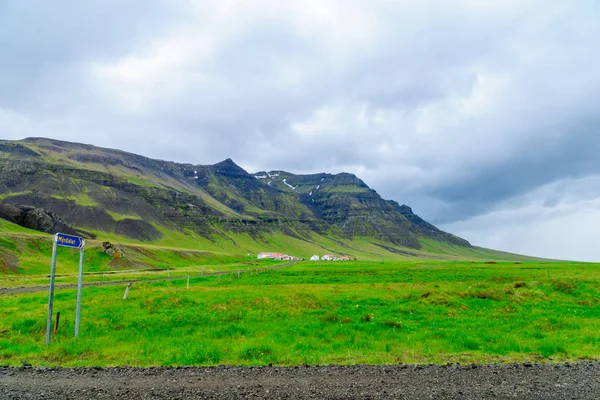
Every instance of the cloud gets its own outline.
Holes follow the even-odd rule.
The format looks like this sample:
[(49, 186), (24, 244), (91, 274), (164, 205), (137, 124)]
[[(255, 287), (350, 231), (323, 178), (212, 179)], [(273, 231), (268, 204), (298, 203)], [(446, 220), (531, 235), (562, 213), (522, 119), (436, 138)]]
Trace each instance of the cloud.
[(206, 76), (199, 71), (188, 73), (188, 69), (196, 67), (206, 58), (210, 57), (212, 50), (212, 45), (209, 40), (201, 37), (180, 37), (160, 40), (152, 44), (145, 54), (137, 54), (129, 55), (119, 61), (110, 63), (98, 63), (91, 66), (91, 72), (98, 81), (98, 87), (108, 89), (108, 94), (113, 96), (125, 107), (132, 112), (142, 112), (149, 102), (156, 101), (156, 97), (174, 99), (188, 85), (197, 85), (207, 80)]
[(600, 174), (587, 177), (571, 180), (561, 180), (538, 188), (532, 191), (509, 200), (483, 215), (476, 216), (466, 220), (445, 225), (442, 227), (473, 241), (473, 244), (524, 254), (535, 255), (556, 259), (600, 262), (600, 254), (597, 250), (597, 239), (600, 234)]
[(230, 157), (249, 170), (284, 169), (296, 172), (354, 172), (386, 197), (408, 203), (430, 221), (451, 226), (458, 221), (474, 221), (492, 230), (499, 223), (490, 216), (513, 199), (555, 182), (600, 174), (596, 154), (600, 146), (600, 72), (597, 48), (599, 7), (593, 0), (567, 3), (558, 1), (398, 1), (320, 0), (261, 1), (210, 0), (178, 2), (155, 0), (141, 2), (91, 1), (73, 4), (62, 1), (33, 7), (26, 2), (13, 0), (0, 3), (0, 53), (8, 56), (0, 58), (0, 127), (3, 137), (47, 136), (127, 150), (157, 158), (207, 164)]

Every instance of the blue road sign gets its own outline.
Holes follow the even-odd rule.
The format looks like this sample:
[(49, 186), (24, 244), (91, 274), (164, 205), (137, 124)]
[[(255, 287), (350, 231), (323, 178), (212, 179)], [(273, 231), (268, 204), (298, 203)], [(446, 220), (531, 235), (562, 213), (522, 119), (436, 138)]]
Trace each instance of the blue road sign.
[(58, 246), (68, 247), (75, 248), (82, 248), (84, 243), (84, 242), (83, 238), (75, 236), (60, 233), (56, 233), (56, 242)]
[(46, 335), (46, 345), (48, 346), (50, 343), (52, 316), (55, 279), (57, 250), (57, 246), (60, 246), (74, 248), (78, 248), (80, 253), (79, 273), (78, 277), (77, 298), (75, 329), (75, 337), (78, 337), (79, 331), (79, 326), (81, 310), (81, 302), (82, 280), (85, 242), (83, 238), (76, 236), (59, 233), (54, 234), (53, 242), (52, 257), (50, 279), (49, 293), (48, 312)]

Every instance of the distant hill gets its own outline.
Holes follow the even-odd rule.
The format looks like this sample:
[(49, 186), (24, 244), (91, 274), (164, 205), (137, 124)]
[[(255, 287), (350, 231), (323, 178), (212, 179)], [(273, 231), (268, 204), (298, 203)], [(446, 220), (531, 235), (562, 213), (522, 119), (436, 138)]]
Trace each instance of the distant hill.
[(30, 138), (18, 141), (0, 141), (0, 217), (22, 226), (51, 233), (60, 228), (92, 238), (199, 247), (206, 245), (230, 250), (227, 243), (237, 244), (240, 252), (281, 247), (277, 242), (296, 243), (294, 251), (309, 255), (318, 250), (335, 250), (353, 255), (344, 243), (361, 243), (374, 254), (380, 251), (388, 255), (416, 255), (428, 252), (438, 253), (437, 249), (456, 249), (457, 254), (476, 251), (468, 241), (440, 230), (413, 213), (409, 206), (385, 199), (356, 176), (349, 173), (298, 175), (283, 171), (264, 171), (249, 173), (229, 159), (213, 165), (197, 165), (157, 160), (118, 150), (42, 138)]

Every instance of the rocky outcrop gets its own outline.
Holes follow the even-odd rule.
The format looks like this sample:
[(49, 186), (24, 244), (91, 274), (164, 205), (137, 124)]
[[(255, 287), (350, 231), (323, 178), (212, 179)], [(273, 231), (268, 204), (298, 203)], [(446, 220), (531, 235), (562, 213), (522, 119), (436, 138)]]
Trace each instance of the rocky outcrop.
[(27, 147), (17, 143), (3, 142), (0, 145), (0, 153), (7, 153), (14, 156), (21, 157), (40, 157), (40, 154), (32, 150)]
[(124, 251), (119, 247), (114, 245), (109, 242), (103, 242), (101, 246), (101, 248), (102, 252), (116, 259), (126, 258)]
[[(76, 235), (83, 235), (84, 233), (69, 226), (61, 220), (59, 216), (43, 209), (25, 205), (17, 206), (13, 206), (5, 204), (0, 204), (0, 217), (8, 221), (30, 229), (53, 234), (58, 232)], [(92, 236), (88, 234), (84, 236)]]

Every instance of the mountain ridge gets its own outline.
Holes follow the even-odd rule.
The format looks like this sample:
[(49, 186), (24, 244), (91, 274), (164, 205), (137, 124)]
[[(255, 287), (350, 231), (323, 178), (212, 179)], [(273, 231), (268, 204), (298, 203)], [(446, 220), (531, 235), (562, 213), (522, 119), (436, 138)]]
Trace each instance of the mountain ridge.
[(440, 230), (413, 213), (412, 209), (393, 200), (385, 200), (358, 177), (349, 173), (330, 174), (324, 173), (301, 175), (280, 171), (249, 173), (229, 158), (212, 165), (193, 164), (153, 159), (132, 153), (85, 144), (42, 138), (28, 138), (17, 141), (0, 140), (0, 204), (16, 207), (33, 207), (55, 215), (71, 228), (97, 236), (107, 234), (144, 242), (158, 241), (174, 232), (192, 235), (215, 241), (237, 234), (249, 235), (253, 240), (268, 242), (270, 235), (278, 233), (310, 243), (318, 236), (352, 240), (362, 238), (404, 248), (419, 250), (423, 248), (422, 240), (426, 239), (466, 248), (472, 247), (468, 241)]

